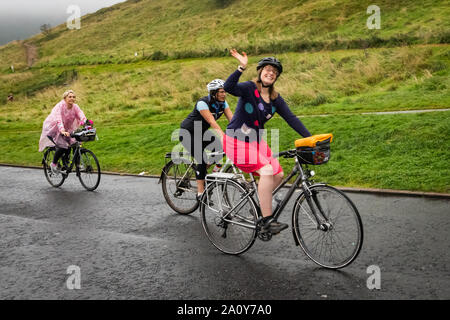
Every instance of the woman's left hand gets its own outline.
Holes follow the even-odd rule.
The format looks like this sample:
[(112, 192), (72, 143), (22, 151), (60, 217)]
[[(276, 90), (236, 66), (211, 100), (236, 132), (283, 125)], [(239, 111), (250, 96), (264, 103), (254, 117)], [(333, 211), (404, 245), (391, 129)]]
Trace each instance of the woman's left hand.
[(241, 67), (244, 69), (247, 67), (248, 59), (247, 54), (244, 52), (241, 53), (243, 54), (239, 54), (236, 49), (231, 49), (230, 52), (232, 56), (236, 58), (239, 62)]

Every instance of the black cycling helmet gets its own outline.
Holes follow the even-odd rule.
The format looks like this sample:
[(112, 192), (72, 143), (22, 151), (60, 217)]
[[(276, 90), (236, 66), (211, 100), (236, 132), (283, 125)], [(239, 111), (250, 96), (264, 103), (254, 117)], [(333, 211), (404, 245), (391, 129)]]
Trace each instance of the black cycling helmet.
[(257, 67), (257, 71), (267, 65), (271, 65), (277, 68), (278, 72), (279, 72), (278, 76), (282, 74), (283, 68), (281, 62), (277, 59), (273, 57), (265, 57), (259, 61)]

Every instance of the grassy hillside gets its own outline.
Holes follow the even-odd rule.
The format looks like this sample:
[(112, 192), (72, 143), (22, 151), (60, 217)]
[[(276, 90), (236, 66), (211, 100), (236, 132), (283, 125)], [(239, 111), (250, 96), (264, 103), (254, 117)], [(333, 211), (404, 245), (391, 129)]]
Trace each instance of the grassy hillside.
[[(380, 1), (382, 30), (368, 30), (366, 25), (368, 1), (285, 1), (281, 3), (219, 0), (191, 1), (142, 0), (122, 3), (82, 18), (82, 30), (67, 31), (63, 26), (56, 27), (49, 37), (37, 36), (25, 42), (39, 46), (39, 62), (31, 68), (26, 68), (23, 43), (16, 42), (0, 48), (0, 162), (33, 165), (40, 165), (41, 154), (37, 152), (37, 145), (44, 119), (69, 87), (76, 91), (79, 104), (89, 118), (95, 121), (101, 139), (89, 145), (98, 155), (103, 169), (124, 172), (147, 172), (158, 175), (164, 162), (162, 155), (176, 144), (171, 138), (173, 132), (192, 109), (196, 100), (206, 94), (205, 86), (210, 79), (227, 77), (238, 65), (223, 49), (235, 46), (250, 53), (249, 68), (241, 78), (242, 82), (256, 77), (255, 65), (261, 57), (274, 54), (284, 63), (285, 71), (277, 83), (277, 88), (296, 115), (303, 116), (302, 120), (313, 133), (334, 132), (333, 161), (317, 169), (319, 180), (342, 186), (359, 186), (428, 191), (450, 192), (450, 177), (447, 163), (450, 156), (450, 143), (444, 138), (450, 135), (450, 112), (410, 115), (359, 115), (364, 112), (448, 108), (450, 104), (450, 47), (448, 39), (448, 1)], [(290, 148), (297, 135), (277, 115), (267, 126), (281, 130), (281, 148)], [(8, 92), (13, 92), (16, 99), (13, 103), (5, 103)], [(227, 99), (234, 111), (237, 99), (229, 95)], [(13, 62), (17, 70), (14, 74), (8, 69)], [(291, 164), (284, 162), (287, 171)]]
[[(332, 162), (317, 169), (318, 179), (341, 185), (446, 192), (450, 192), (450, 177), (446, 163), (449, 156), (450, 144), (444, 137), (450, 135), (450, 112), (412, 115), (360, 116), (359, 112), (415, 109), (420, 108), (444, 108), (450, 105), (449, 82), (449, 45), (338, 51), (313, 53), (287, 53), (280, 55), (286, 66), (286, 71), (277, 83), (279, 89), (295, 113), (301, 116), (304, 123), (314, 133), (333, 132), (336, 136)], [(44, 68), (1, 77), (8, 80), (2, 82), (3, 88), (9, 83), (23, 91), (36, 90), (30, 97), (18, 94), (17, 101), (2, 106), (0, 121), (1, 147), (0, 162), (39, 165), (41, 154), (37, 152), (37, 145), (43, 120), (68, 86), (56, 85), (37, 90), (39, 86), (56, 81), (70, 81), (70, 87), (76, 90), (79, 104), (88, 116), (96, 122), (100, 140), (89, 145), (98, 155), (105, 170), (138, 173), (144, 171), (157, 175), (165, 161), (162, 156), (177, 143), (170, 138), (181, 121), (192, 109), (197, 98), (205, 94), (205, 85), (208, 80), (217, 76), (225, 78), (237, 66), (232, 58), (207, 58), (165, 61), (143, 61), (131, 64)], [(268, 123), (268, 129), (280, 128), (281, 148), (290, 148), (297, 135), (277, 116)], [(254, 66), (259, 57), (251, 57), (251, 68), (242, 77), (243, 81), (255, 76)], [(229, 95), (228, 99), (233, 111), (237, 99)], [(284, 161), (286, 169), (291, 165)], [(332, 115), (324, 119), (323, 114)]]
[[(89, 115), (103, 125), (143, 122), (180, 122), (192, 108), (197, 99), (206, 94), (205, 86), (209, 80), (217, 77), (226, 78), (236, 67), (235, 59), (229, 57), (223, 58), (190, 59), (166, 61), (143, 61), (133, 64), (62, 67), (32, 69), (26, 72), (0, 76), (0, 95), (5, 97), (10, 90), (16, 94), (17, 101), (3, 106), (0, 122), (3, 129), (6, 125), (29, 130), (39, 130), (46, 115), (59, 100), (61, 93), (66, 89), (65, 82), (77, 91), (78, 102)], [(360, 50), (348, 50), (313, 53), (286, 53), (277, 56), (284, 62), (285, 71), (276, 86), (294, 111), (299, 115), (347, 113), (428, 108), (444, 108), (450, 106), (450, 50), (449, 46), (430, 46), (425, 46)], [(242, 81), (256, 77), (255, 64), (261, 56), (252, 56), (249, 69), (242, 77)], [(229, 95), (230, 105), (235, 105), (237, 99)]]
[[(325, 0), (286, 0), (278, 2), (267, 0), (254, 1), (248, 0), (189, 0), (181, 1), (159, 0), (130, 0), (82, 17), (80, 30), (68, 30), (64, 24), (54, 28), (49, 36), (40, 35), (25, 41), (37, 45), (39, 49), (38, 66), (53, 65), (67, 65), (134, 61), (136, 51), (141, 59), (143, 55), (151, 59), (160, 59), (166, 56), (175, 58), (224, 55), (226, 48), (237, 47), (253, 54), (269, 52), (276, 53), (291, 51), (323, 49), (338, 49), (424, 43), (448, 43), (450, 26), (448, 16), (450, 12), (450, 1), (434, 0), (415, 1), (411, 0), (396, 1), (382, 0), (376, 2), (381, 11), (381, 30), (369, 30), (365, 24), (369, 15), (365, 12), (372, 1)], [(14, 43), (0, 48), (0, 70), (5, 71), (12, 63), (18, 68), (25, 66), (22, 43)]]

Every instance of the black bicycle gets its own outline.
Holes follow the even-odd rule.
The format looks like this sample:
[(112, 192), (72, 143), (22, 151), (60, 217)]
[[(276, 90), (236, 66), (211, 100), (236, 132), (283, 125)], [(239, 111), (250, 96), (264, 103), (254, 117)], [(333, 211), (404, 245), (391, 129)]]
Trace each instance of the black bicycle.
[[(306, 255), (316, 263), (326, 268), (335, 269), (343, 268), (355, 260), (361, 250), (363, 239), (363, 226), (358, 210), (351, 200), (341, 191), (324, 183), (314, 183), (311, 179), (315, 174), (307, 165), (318, 165), (328, 162), (330, 155), (331, 134), (325, 134), (297, 140), (295, 149), (284, 151), (277, 155), (287, 158), (294, 158), (295, 164), (291, 172), (273, 192), (275, 196), (289, 180), (296, 177), (290, 188), (274, 210), (274, 217), (277, 219), (296, 190), (300, 189), (300, 194), (295, 201), (292, 214), (292, 232), (296, 245), (300, 245)], [(231, 173), (214, 174), (206, 175), (207, 186), (200, 200), (200, 209), (203, 228), (208, 238), (215, 247), (225, 253), (235, 255), (243, 253), (251, 247), (257, 237), (264, 241), (269, 241), (272, 237), (270, 231), (262, 228), (261, 216), (256, 181), (251, 173), (249, 182)]]
[(95, 190), (98, 186), (100, 182), (101, 172), (99, 162), (97, 158), (93, 152), (83, 147), (81, 143), (95, 140), (96, 136), (96, 129), (94, 128), (89, 129), (85, 127), (79, 129), (71, 134), (71, 137), (76, 138), (76, 143), (72, 145), (68, 151), (69, 154), (60, 158), (57, 164), (57, 172), (53, 172), (50, 166), (53, 160), (56, 149), (55, 147), (49, 147), (45, 150), (42, 162), (45, 176), (48, 182), (54, 187), (60, 187), (71, 172), (72, 172), (75, 166), (76, 175), (77, 175), (82, 185), (86, 190), (91, 191)]

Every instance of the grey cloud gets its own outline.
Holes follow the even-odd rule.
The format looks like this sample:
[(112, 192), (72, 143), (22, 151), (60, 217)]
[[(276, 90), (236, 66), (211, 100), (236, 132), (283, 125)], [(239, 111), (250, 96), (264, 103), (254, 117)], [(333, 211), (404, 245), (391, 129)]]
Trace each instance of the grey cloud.
[(124, 0), (0, 0), (0, 46), (10, 41), (17, 40), (22, 40), (40, 32), (40, 27), (42, 24), (49, 23), (54, 26), (64, 23), (71, 14), (67, 14), (67, 9), (69, 5), (79, 5), (82, 15), (94, 12), (101, 8), (110, 6), (117, 3), (126, 1)]

